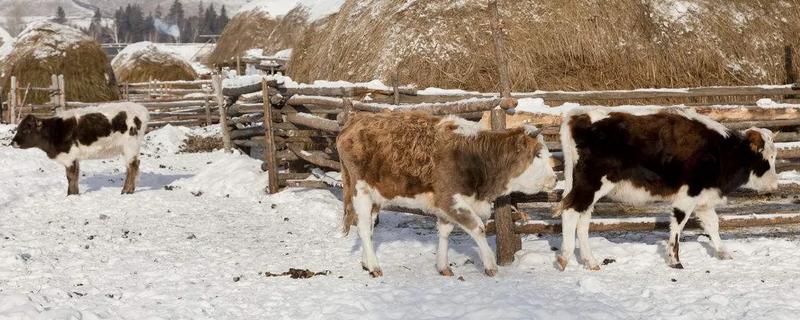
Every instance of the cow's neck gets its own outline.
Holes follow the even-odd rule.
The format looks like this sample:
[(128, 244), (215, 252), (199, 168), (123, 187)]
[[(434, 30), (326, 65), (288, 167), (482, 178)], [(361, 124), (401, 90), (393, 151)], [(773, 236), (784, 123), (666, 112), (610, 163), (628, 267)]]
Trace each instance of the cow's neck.
[(734, 136), (726, 140), (726, 143), (731, 143), (732, 148), (722, 148), (729, 151), (721, 155), (720, 162), (720, 188), (723, 194), (727, 194), (734, 191), (748, 182), (752, 168), (758, 159), (755, 159), (753, 153), (749, 148), (749, 143), (741, 137)]
[(38, 147), (47, 154), (49, 158), (54, 159), (59, 153), (68, 152), (71, 147), (73, 140), (72, 128), (69, 128), (65, 123), (64, 119), (58, 117), (47, 119), (41, 120), (44, 122), (41, 130), (42, 140)]

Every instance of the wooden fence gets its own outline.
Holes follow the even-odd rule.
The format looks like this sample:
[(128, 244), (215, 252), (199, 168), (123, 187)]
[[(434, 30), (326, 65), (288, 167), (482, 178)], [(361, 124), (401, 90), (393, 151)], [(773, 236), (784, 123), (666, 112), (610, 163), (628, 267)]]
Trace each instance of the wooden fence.
[[(218, 106), (225, 101), (222, 91), (222, 80), (220, 76), (215, 76), (213, 80), (179, 81), (158, 81), (154, 80), (140, 83), (125, 83), (119, 86), (123, 101), (130, 101), (144, 105), (150, 113), (151, 119), (149, 129), (157, 128), (167, 124), (176, 125), (208, 125), (219, 122)], [(91, 103), (67, 101), (63, 76), (52, 75), (52, 86), (44, 88), (33, 87), (30, 85), (20, 86), (15, 76), (11, 78), (7, 101), (0, 106), (0, 121), (7, 123), (18, 123), (20, 119), (29, 114), (40, 116), (52, 116), (60, 109), (78, 108), (98, 105), (98, 103)], [(29, 92), (36, 90), (50, 92), (51, 100), (48, 104), (37, 105), (28, 103), (26, 98)], [(7, 100), (0, 96), (0, 101)]]
[[(335, 139), (349, 112), (402, 112), (417, 110), (439, 115), (455, 115), (484, 122), (485, 127), (502, 128), (529, 121), (542, 126), (546, 142), (558, 160), (560, 153), (558, 130), (561, 120), (560, 113), (544, 109), (533, 113), (516, 111), (514, 101), (520, 98), (541, 98), (547, 101), (582, 102), (604, 100), (611, 106), (630, 99), (683, 99), (689, 102), (698, 97), (712, 97), (718, 99), (746, 96), (781, 99), (788, 95), (800, 93), (799, 85), (743, 87), (713, 87), (661, 90), (629, 90), (609, 91), (509, 93), (511, 103), (495, 93), (479, 93), (418, 91), (408, 87), (379, 88), (356, 84), (338, 87), (284, 85), (275, 78), (265, 78), (259, 92), (244, 95), (227, 112), (231, 144), (264, 159), (263, 169), (269, 172), (268, 192), (273, 193), (284, 187), (326, 188), (338, 182), (323, 170), (339, 171), (341, 167), (335, 147)], [(558, 191), (534, 196), (513, 196), (498, 200), (494, 217), (487, 225), (488, 232), (497, 234), (498, 259), (508, 264), (519, 247), (521, 234), (554, 233), (560, 231), (560, 221), (550, 220), (550, 214), (562, 195)], [(730, 203), (720, 209), (721, 227), (728, 228), (800, 223), (800, 205), (796, 195), (800, 187), (793, 185), (782, 185), (779, 190), (768, 195), (763, 195), (742, 191), (732, 195)], [(685, 104), (682, 108), (691, 108), (734, 129), (743, 129), (756, 125), (779, 131), (776, 142), (800, 142), (800, 104), (782, 104), (769, 106)], [(661, 204), (636, 207), (604, 201), (597, 206), (597, 219), (593, 220), (592, 231), (650, 230), (667, 228), (669, 222), (656, 216), (669, 210)], [(787, 143), (778, 153), (778, 171), (800, 169), (800, 148)], [(503, 204), (509, 204), (529, 214), (523, 214)], [(422, 213), (396, 207), (396, 211)], [(624, 217), (635, 213), (639, 218)], [(375, 102), (386, 100), (393, 103)]]

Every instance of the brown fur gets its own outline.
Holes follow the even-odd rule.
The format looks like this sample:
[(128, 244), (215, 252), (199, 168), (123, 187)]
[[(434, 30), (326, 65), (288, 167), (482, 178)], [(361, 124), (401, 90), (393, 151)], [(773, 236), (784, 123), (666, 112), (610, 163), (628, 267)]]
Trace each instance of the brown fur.
[(71, 166), (66, 168), (66, 174), (68, 182), (68, 195), (75, 195), (79, 194), (79, 161), (74, 161)]
[(540, 142), (519, 128), (501, 132), (482, 131), (476, 137), (466, 137), (452, 131), (458, 126), (451, 124), (438, 125), (443, 118), (415, 112), (403, 113), (373, 114), (358, 113), (351, 118), (337, 139), (337, 146), (343, 166), (344, 200), (345, 205), (344, 232), (349, 232), (349, 227), (357, 221), (352, 205), (356, 182), (363, 180), (380, 193), (384, 198), (407, 197), (412, 198), (418, 194), (433, 193), (435, 206), (447, 214), (449, 219), (465, 226), (475, 225), (470, 216), (452, 209), (453, 194), (472, 195), (479, 200), (493, 201), (500, 195), (512, 177), (518, 176), (525, 170), (542, 148)]
[(139, 172), (139, 166), (140, 162), (137, 156), (128, 165), (127, 170), (127, 174), (122, 191), (122, 194), (133, 194), (135, 190), (136, 182)]

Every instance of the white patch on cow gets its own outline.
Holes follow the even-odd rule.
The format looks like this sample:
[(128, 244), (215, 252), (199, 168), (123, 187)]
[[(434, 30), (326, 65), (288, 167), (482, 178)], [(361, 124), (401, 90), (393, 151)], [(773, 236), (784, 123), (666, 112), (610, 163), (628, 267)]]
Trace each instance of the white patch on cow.
[(454, 194), (453, 197), (453, 209), (461, 209), (473, 212), (479, 217), (484, 220), (488, 219), (491, 216), (492, 206), (490, 202), (483, 200), (479, 200), (472, 196), (468, 196), (460, 194)]
[[(126, 124), (128, 128), (124, 134), (114, 130), (108, 137), (101, 137), (90, 145), (78, 144), (73, 146), (68, 153), (58, 154), (54, 160), (65, 166), (71, 166), (73, 161), (88, 159), (105, 159), (123, 155), (127, 164), (138, 156), (140, 146), (143, 140), (149, 119), (149, 115), (146, 108), (141, 105), (133, 103), (111, 103), (109, 104), (102, 104), (95, 107), (78, 108), (59, 112), (56, 116), (62, 118), (69, 118), (74, 117), (80, 121), (80, 118), (89, 113), (101, 113), (110, 121), (121, 112), (126, 112)], [(136, 136), (129, 135), (130, 129), (137, 127), (133, 118), (138, 118), (141, 122)]]
[(486, 130), (478, 123), (474, 122), (455, 116), (451, 115), (446, 117), (439, 121), (439, 125), (455, 124), (458, 127), (452, 131), (455, 133), (461, 135), (465, 137), (477, 137), (480, 132)]
[(553, 168), (551, 160), (551, 154), (544, 144), (543, 137), (537, 136), (542, 146), (539, 154), (534, 157), (532, 162), (519, 176), (511, 178), (505, 187), (502, 195), (507, 195), (513, 192), (520, 192), (528, 194), (533, 194), (544, 191), (549, 191), (555, 188), (557, 177)]
[(759, 128), (751, 128), (745, 131), (755, 131), (760, 134), (765, 143), (764, 147), (761, 153), (762, 157), (769, 162), (770, 167), (768, 171), (764, 173), (761, 177), (756, 176), (756, 174), (751, 171), (747, 183), (742, 187), (758, 191), (767, 191), (776, 189), (778, 186), (778, 177), (775, 164), (777, 155), (777, 149), (774, 143), (773, 134), (770, 130)]

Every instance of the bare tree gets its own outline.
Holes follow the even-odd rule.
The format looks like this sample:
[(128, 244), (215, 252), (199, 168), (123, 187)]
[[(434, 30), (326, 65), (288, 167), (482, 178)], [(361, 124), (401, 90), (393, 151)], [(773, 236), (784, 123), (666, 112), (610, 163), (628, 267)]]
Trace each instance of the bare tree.
[(12, 2), (5, 12), (5, 29), (13, 36), (17, 36), (21, 32), (22, 32), (25, 26), (25, 22), (23, 20), (23, 16), (25, 16), (25, 6), (23, 1), (17, 0)]

